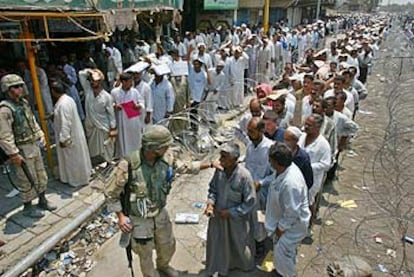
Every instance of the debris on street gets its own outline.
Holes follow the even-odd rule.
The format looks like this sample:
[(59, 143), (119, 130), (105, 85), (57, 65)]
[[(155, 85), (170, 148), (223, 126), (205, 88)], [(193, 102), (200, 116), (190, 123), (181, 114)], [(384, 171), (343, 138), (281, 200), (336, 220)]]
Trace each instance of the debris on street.
[(115, 214), (104, 210), (99, 215), (92, 219), (81, 227), (68, 239), (62, 242), (53, 249), (44, 255), (42, 259), (34, 266), (28, 270), (22, 275), (23, 277), (36, 276), (84, 276), (93, 268), (96, 263), (92, 258), (93, 254), (110, 238), (118, 231), (117, 218)]

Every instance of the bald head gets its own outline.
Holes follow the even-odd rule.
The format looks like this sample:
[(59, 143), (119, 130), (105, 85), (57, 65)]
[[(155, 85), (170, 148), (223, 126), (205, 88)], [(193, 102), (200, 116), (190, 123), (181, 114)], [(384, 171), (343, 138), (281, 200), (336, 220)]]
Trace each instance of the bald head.
[(257, 144), (262, 140), (265, 127), (264, 121), (259, 117), (254, 117), (248, 122), (247, 127), (247, 134), (250, 140), (255, 144)]
[(262, 114), (262, 109), (261, 104), (259, 100), (260, 99), (254, 98), (252, 99), (251, 100), (249, 106), (250, 111), (253, 117), (260, 117)]

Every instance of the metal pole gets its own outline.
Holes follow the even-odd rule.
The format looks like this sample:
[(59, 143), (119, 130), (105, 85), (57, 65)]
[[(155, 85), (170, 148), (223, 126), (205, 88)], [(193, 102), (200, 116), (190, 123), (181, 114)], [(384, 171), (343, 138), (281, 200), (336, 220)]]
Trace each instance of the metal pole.
[(237, 9), (235, 9), (233, 15), (233, 26), (237, 25), (238, 16)]
[(270, 4), (270, 0), (265, 0), (264, 13), (264, 23), (263, 21), (264, 27), (264, 33), (267, 34), (269, 29), (269, 14)]
[(318, 0), (317, 3), (316, 18), (316, 20), (319, 20), (320, 12), (321, 4), (321, 0)]
[[(35, 98), (39, 114), (40, 121), (40, 125), (44, 133), (46, 142), (47, 156), (48, 166), (52, 171), (54, 167), (54, 163), (52, 151), (50, 145), (50, 141), (47, 123), (45, 116), (44, 108), (41, 93), (37, 72), (36, 68), (35, 57), (35, 52), (32, 46), (30, 41), (25, 41), (26, 50), (27, 50), (28, 65), (30, 70)], [(27, 20), (23, 22), (23, 34), (24, 38), (29, 39), (34, 37), (29, 31), (28, 21)]]

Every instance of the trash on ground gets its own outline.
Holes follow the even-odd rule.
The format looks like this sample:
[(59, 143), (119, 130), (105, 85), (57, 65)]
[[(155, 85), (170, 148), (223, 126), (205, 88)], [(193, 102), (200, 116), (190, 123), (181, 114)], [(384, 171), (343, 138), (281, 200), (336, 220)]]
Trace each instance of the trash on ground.
[(368, 111), (363, 110), (359, 109), (358, 112), (359, 113), (363, 115), (370, 115), (374, 114), (374, 112)]
[(388, 272), (388, 271), (385, 267), (384, 265), (380, 264), (377, 265), (377, 270), (381, 272), (385, 272), (384, 273)]
[(333, 225), (335, 223), (331, 220), (326, 220), (324, 223), (324, 225), (329, 226)]
[(337, 203), (341, 206), (339, 207), (350, 209), (356, 208), (358, 207), (356, 203), (355, 204), (355, 200), (338, 200)]
[(355, 157), (359, 155), (354, 151), (352, 150), (349, 150), (348, 152), (347, 150), (346, 156), (349, 157)]
[(373, 270), (371, 266), (364, 260), (357, 256), (347, 255), (331, 263), (327, 267), (327, 272), (329, 276), (373, 276)]
[(195, 202), (194, 205), (194, 207), (201, 209), (205, 206), (205, 203), (201, 202)]
[(197, 236), (203, 240), (203, 241), (207, 241), (207, 227), (203, 230), (198, 232), (197, 235)]
[(383, 243), (383, 239), (381, 237), (379, 233), (377, 233), (372, 236), (373, 237), (375, 242), (379, 244), (382, 244)]
[(188, 213), (177, 213), (175, 219), (175, 223), (180, 224), (198, 224), (199, 222), (199, 216), (198, 214)]
[[(43, 256), (41, 260), (36, 263), (35, 268), (40, 271), (39, 276), (86, 276), (89, 271), (95, 266), (96, 262), (92, 260), (92, 256), (100, 247), (104, 243), (118, 231), (117, 219), (115, 214), (105, 210), (95, 217), (71, 235), (66, 241), (62, 241), (51, 250)], [(32, 276), (32, 269), (29, 269), (21, 276), (26, 277)]]
[(270, 250), (266, 255), (261, 265), (259, 266), (258, 267), (259, 270), (266, 272), (271, 272), (275, 269), (273, 255), (273, 251)]
[(396, 251), (392, 249), (387, 249), (386, 252), (387, 255), (393, 258), (396, 258)]
[(404, 241), (412, 245), (414, 244), (414, 238), (412, 238), (408, 236), (404, 236), (403, 238), (403, 242)]
[(17, 189), (13, 188), (13, 190), (8, 193), (5, 197), (8, 198), (12, 198), (16, 196), (20, 193)]

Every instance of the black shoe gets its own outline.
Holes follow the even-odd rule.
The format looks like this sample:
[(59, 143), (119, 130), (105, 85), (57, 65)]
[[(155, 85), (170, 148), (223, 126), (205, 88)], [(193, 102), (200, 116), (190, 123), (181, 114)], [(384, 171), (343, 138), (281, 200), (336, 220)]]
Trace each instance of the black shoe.
[(43, 212), (39, 210), (34, 207), (30, 207), (28, 208), (24, 208), (23, 211), (23, 215), (27, 217), (34, 218), (41, 218), (45, 215), (44, 214)]
[(47, 202), (39, 202), (38, 207), (43, 210), (53, 211), (57, 209), (57, 207), (51, 204), (50, 201), (45, 201)]

